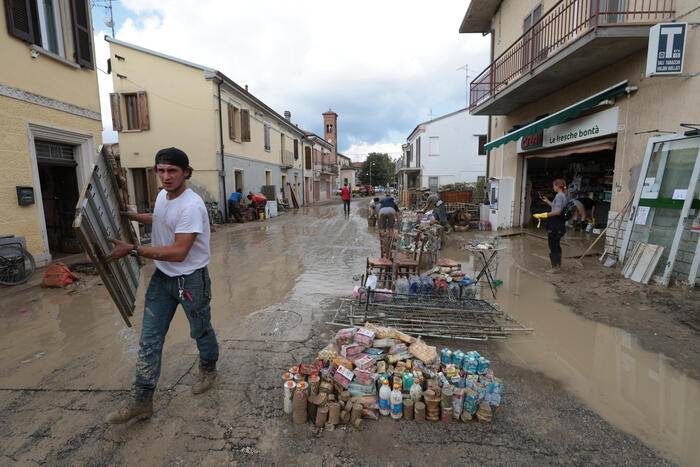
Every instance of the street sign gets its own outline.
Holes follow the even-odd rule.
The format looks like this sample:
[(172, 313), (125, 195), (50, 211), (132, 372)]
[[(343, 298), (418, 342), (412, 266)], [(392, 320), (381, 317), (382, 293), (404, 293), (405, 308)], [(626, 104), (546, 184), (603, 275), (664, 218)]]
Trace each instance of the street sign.
[(650, 30), (647, 59), (646, 76), (681, 74), (682, 73), (687, 32), (687, 23), (662, 23), (652, 26)]

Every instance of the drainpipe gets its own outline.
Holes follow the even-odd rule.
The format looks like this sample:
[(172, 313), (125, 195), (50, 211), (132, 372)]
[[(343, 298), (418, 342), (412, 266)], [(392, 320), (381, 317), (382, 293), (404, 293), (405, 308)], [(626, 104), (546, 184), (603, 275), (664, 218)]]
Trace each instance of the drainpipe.
[(220, 149), (221, 161), (223, 176), (223, 180), (222, 180), (224, 196), (223, 203), (224, 218), (225, 222), (228, 220), (228, 214), (227, 197), (225, 196), (227, 192), (226, 187), (226, 178), (224, 154), (223, 131), (222, 115), (221, 94), (221, 86), (223, 81), (221, 77), (217, 77), (218, 99), (219, 126), (220, 134)]

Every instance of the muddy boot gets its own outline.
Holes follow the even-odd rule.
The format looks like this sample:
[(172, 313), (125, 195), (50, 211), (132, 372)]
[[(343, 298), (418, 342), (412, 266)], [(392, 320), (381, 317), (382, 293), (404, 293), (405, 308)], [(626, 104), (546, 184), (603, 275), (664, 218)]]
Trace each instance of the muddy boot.
[(217, 371), (215, 366), (211, 368), (207, 368), (200, 363), (199, 368), (199, 373), (197, 382), (192, 386), (192, 394), (196, 395), (203, 393), (212, 387), (216, 379)]
[(140, 420), (144, 420), (151, 417), (153, 412), (153, 408), (152, 399), (153, 393), (151, 392), (141, 397), (138, 397), (132, 394), (129, 398), (123, 402), (120, 408), (110, 413), (106, 417), (106, 421), (111, 424), (123, 424), (133, 419)]

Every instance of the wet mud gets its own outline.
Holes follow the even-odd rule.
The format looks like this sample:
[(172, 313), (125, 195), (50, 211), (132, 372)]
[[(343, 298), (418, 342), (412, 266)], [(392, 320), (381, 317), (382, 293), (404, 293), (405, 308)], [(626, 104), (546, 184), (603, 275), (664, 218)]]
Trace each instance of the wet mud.
[[(339, 203), (296, 210), (266, 221), (220, 227), (212, 236), (212, 317), (222, 347), (216, 388), (198, 397), (189, 394), (196, 375), (197, 351), (185, 317), (178, 310), (165, 343), (162, 375), (154, 401), (154, 418), (120, 427), (105, 425), (103, 416), (125, 397), (133, 378), (145, 287), (153, 266), (143, 268), (134, 328), (125, 328), (105, 289), (97, 284), (76, 295), (62, 290), (40, 289), (14, 296), (0, 289), (0, 415), (0, 463), (202, 465), (269, 463), (464, 464), (469, 463), (534, 465), (542, 463), (664, 465), (671, 463), (693, 464), (700, 456), (692, 441), (698, 438), (698, 382), (669, 364), (664, 356), (640, 349), (634, 334), (580, 317), (559, 300), (555, 287), (536, 273), (545, 253), (536, 245), (509, 241), (497, 274), (505, 281), (498, 293), (498, 304), (537, 331), (503, 341), (470, 344), (433, 341), (433, 345), (472, 348), (488, 355), (497, 374), (505, 379), (504, 401), (490, 425), (396, 423), (388, 420), (365, 424), (365, 431), (320, 431), (311, 424), (296, 427), (282, 412), (281, 373), (294, 361), (310, 361), (334, 332), (326, 323), (338, 307), (337, 297), (351, 293), (354, 276), (364, 272), (365, 256), (379, 252), (375, 234), (361, 214), (367, 200), (352, 202), (352, 216), (345, 220)], [(451, 234), (444, 255), (466, 261), (457, 247), (467, 234)]]

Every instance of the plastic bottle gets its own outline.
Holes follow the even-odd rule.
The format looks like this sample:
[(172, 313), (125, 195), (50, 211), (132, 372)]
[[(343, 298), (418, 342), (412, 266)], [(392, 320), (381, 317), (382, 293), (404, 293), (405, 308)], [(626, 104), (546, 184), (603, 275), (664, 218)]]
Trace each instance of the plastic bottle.
[(367, 278), (365, 283), (365, 287), (369, 290), (373, 290), (377, 288), (377, 284), (378, 280), (377, 276), (373, 274), (370, 274)]
[(379, 394), (379, 406), (380, 414), (385, 416), (390, 414), (391, 410), (391, 389), (390, 391), (388, 380), (384, 380), (380, 389)]
[(403, 412), (403, 397), (400, 388), (399, 384), (395, 383), (393, 389), (390, 394), (391, 412), (391, 417), (396, 420), (401, 419)]
[(411, 399), (415, 402), (420, 402), (422, 399), (422, 389), (420, 384), (418, 380), (414, 379), (413, 385), (411, 387), (409, 392)]

